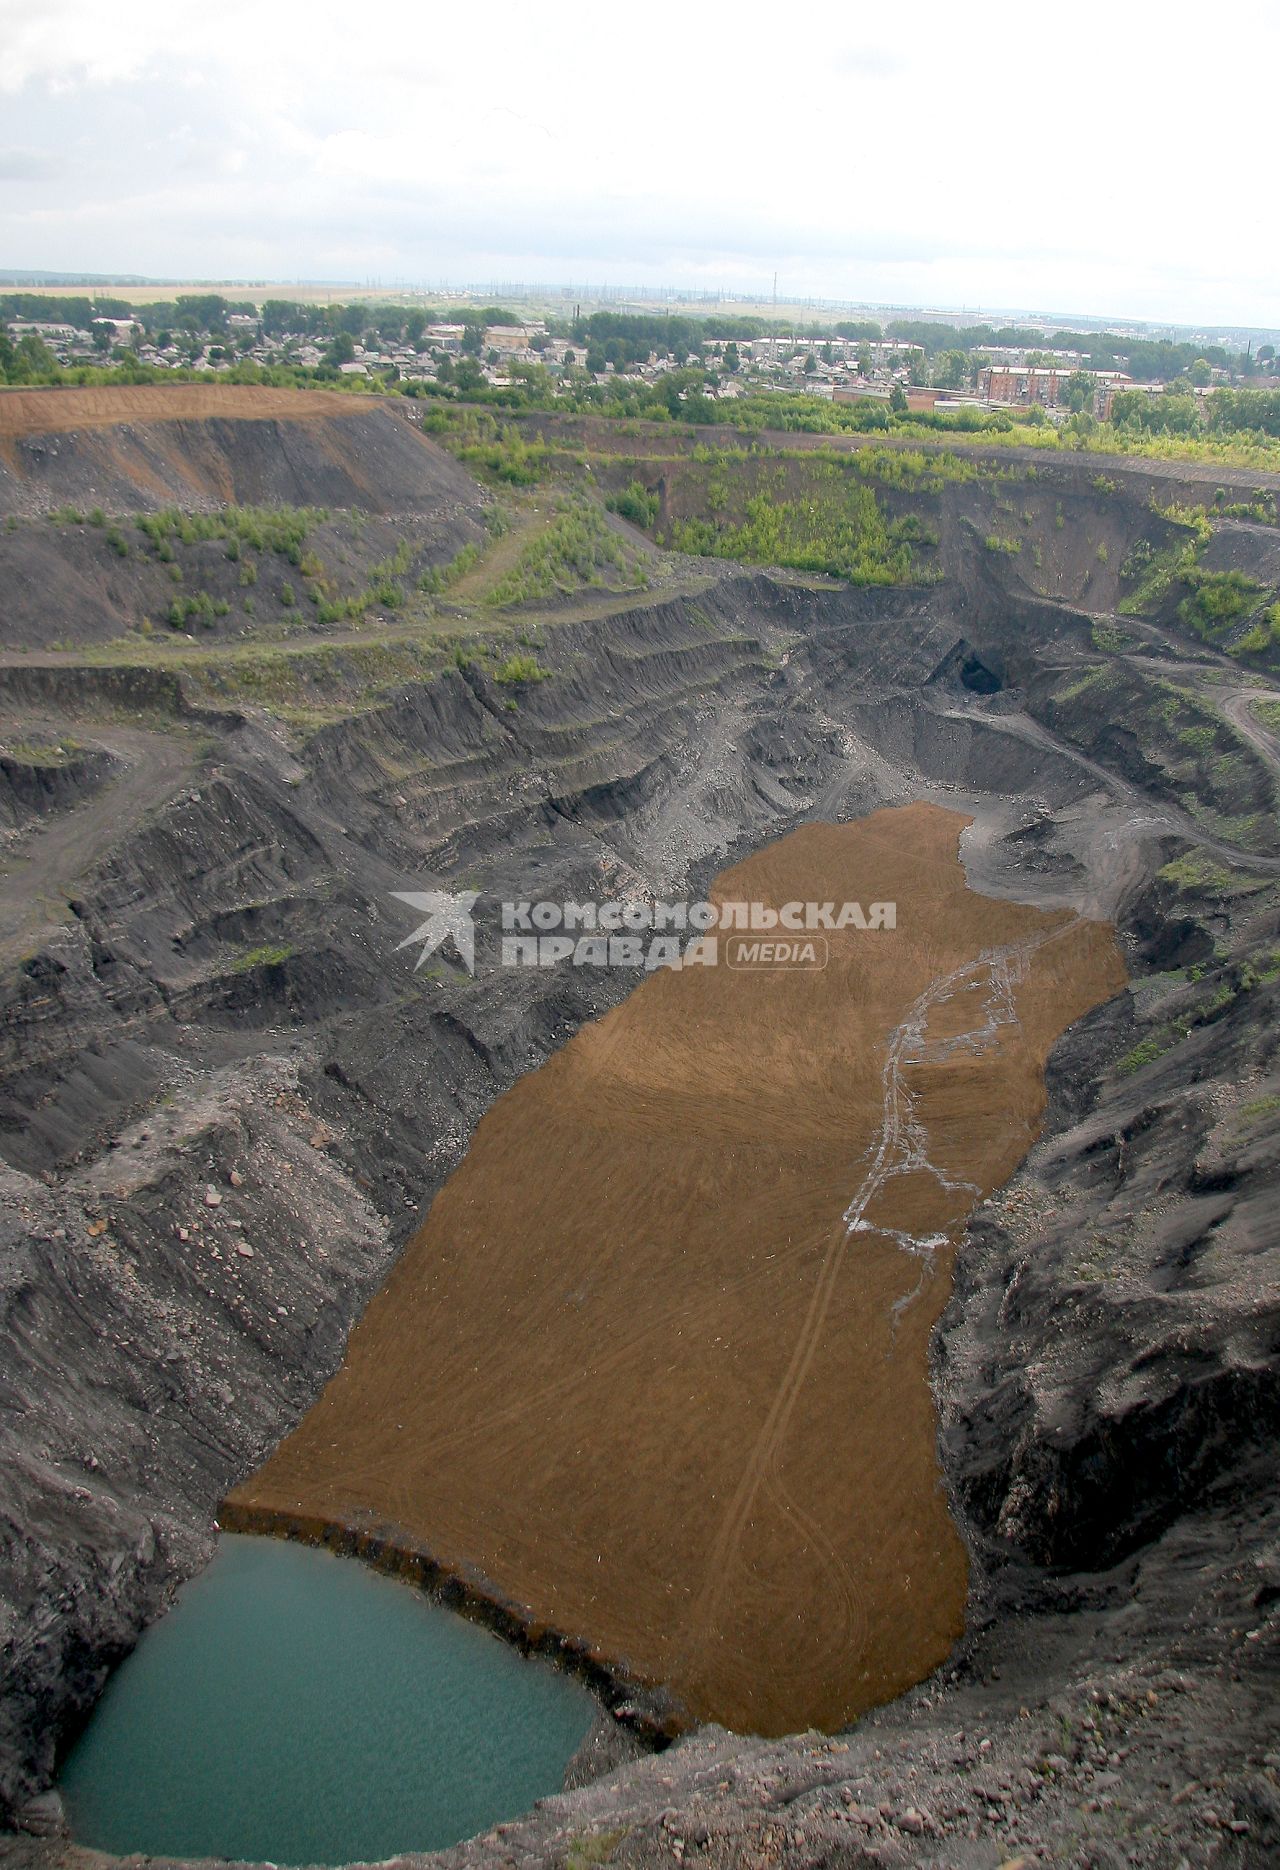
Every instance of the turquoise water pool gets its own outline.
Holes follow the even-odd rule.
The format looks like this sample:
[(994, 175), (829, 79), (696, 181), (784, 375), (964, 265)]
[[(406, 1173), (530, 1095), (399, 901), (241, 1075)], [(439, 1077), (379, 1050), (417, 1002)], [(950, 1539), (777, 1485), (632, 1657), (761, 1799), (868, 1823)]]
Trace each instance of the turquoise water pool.
[(65, 1763), (60, 1785), (77, 1842), (114, 1852), (263, 1859), (286, 1865), (337, 1864), (447, 1846), (527, 1809), (533, 1800), (559, 1789), (565, 1766), (589, 1729), (595, 1705), (584, 1687), (547, 1665), (523, 1659), (503, 1641), (356, 1561), (274, 1539), (224, 1535), (209, 1569), (182, 1590), (175, 1608), (149, 1631), (109, 1682), (94, 1716)]

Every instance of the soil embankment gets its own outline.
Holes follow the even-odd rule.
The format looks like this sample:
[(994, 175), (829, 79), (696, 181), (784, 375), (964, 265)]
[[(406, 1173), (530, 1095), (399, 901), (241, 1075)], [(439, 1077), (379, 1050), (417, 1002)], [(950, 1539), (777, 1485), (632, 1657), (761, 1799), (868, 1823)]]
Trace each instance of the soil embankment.
[(21, 389), (0, 396), (0, 437), (7, 439), (36, 432), (67, 433), (86, 428), (167, 421), (307, 419), (351, 413), (360, 406), (341, 393), (211, 383), (203, 384), (110, 385), (69, 389)]
[(68, 503), (119, 514), (176, 505), (192, 511), (230, 503), (360, 509), (371, 514), (433, 513), (444, 507), (474, 508), (477, 488), (469, 473), (417, 430), (409, 413), (388, 403), (331, 392), (298, 392), (214, 384), (10, 392), (0, 396), (0, 516), (39, 514)]
[(431, 1555), (538, 1626), (555, 1629), (625, 1676), (668, 1687), (689, 1715), (760, 1733), (838, 1726), (917, 1681), (941, 1661), (962, 1629), (967, 1561), (942, 1492), (926, 1363), (929, 1333), (948, 1296), (951, 1257), (973, 1203), (1009, 1176), (1031, 1145), (1043, 1110), (1043, 1062), (1062, 1029), (1123, 984), (1124, 970), (1107, 925), (985, 898), (969, 889), (957, 854), (960, 814), (914, 805), (845, 825), (811, 824), (721, 875), (713, 894), (722, 901), (895, 901), (897, 928), (831, 932), (827, 967), (803, 972), (700, 967), (657, 974), (498, 1101), (351, 1341), (344, 1366), (300, 1427), (229, 1503), (233, 1522), (270, 1528), (276, 1515), (383, 1529), (390, 1541)]

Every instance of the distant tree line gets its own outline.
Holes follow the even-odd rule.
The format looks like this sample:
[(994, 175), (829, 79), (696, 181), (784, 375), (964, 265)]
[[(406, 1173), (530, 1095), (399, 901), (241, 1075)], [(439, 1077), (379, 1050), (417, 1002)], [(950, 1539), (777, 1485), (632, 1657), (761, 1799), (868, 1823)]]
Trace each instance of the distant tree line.
[[(981, 324), (959, 327), (939, 321), (901, 319), (888, 322), (884, 335), (900, 344), (918, 346), (931, 357), (942, 351), (978, 353), (991, 349), (1019, 349), (1034, 353), (1073, 351), (1079, 353), (1091, 369), (1123, 369), (1137, 381), (1159, 381), (1182, 375), (1200, 363), (1225, 369), (1233, 366), (1224, 346), (1206, 346), (1162, 340), (1141, 340), (1120, 334), (1059, 329), (1049, 333), (1030, 328)], [(1245, 368), (1249, 360), (1236, 358), (1234, 367)]]
[(180, 295), (176, 300), (135, 305), (117, 298), (0, 292), (0, 324), (15, 321), (67, 324), (83, 330), (89, 329), (95, 319), (129, 319), (149, 332), (174, 325), (195, 332), (225, 331), (226, 320), (233, 312), (258, 318), (257, 307), (252, 301), (234, 302), (218, 294)]
[(516, 324), (522, 322), (518, 314), (506, 307), (411, 308), (368, 301), (327, 304), (306, 303), (271, 298), (263, 303), (261, 321), (264, 332), (270, 336), (299, 335), (324, 340), (344, 331), (355, 338), (374, 330), (384, 341), (417, 343), (429, 324), (458, 324), (483, 330), (491, 325)]
[(310, 336), (325, 342), (343, 331), (357, 338), (372, 330), (387, 341), (417, 341), (429, 323), (455, 323), (482, 330), (493, 324), (520, 324), (519, 314), (503, 306), (422, 309), (364, 301), (324, 304), (268, 299), (260, 310), (254, 301), (236, 301), (218, 293), (184, 294), (172, 299), (135, 304), (118, 298), (8, 292), (0, 294), (0, 324), (14, 321), (68, 324), (87, 331), (96, 318), (129, 319), (150, 335), (163, 330), (224, 335), (231, 315), (252, 318), (265, 334)]
[(1280, 438), (1280, 391), (1223, 389), (1215, 392), (1208, 400), (1208, 424), (1211, 431), (1258, 431), (1272, 438)]

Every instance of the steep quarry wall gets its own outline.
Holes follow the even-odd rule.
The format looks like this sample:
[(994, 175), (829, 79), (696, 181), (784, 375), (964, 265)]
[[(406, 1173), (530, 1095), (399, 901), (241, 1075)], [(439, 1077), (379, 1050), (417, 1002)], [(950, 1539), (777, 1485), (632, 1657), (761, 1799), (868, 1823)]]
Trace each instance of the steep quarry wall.
[(0, 514), (38, 514), (69, 504), (118, 514), (174, 505), (197, 510), (226, 503), (359, 508), (372, 513), (425, 513), (442, 502), (474, 500), (475, 483), (456, 463), (417, 431), (407, 411), (390, 403), (329, 392), (297, 392), (211, 384), (207, 386), (146, 386), (129, 389), (13, 391), (0, 395)]

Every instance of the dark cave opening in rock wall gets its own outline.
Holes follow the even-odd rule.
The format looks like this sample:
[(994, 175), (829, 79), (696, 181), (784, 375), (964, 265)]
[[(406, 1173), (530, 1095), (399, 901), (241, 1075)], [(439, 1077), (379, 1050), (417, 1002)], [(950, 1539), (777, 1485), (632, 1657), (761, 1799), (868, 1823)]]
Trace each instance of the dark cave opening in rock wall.
[(970, 692), (987, 695), (999, 692), (1003, 686), (1001, 678), (984, 664), (978, 656), (970, 654), (963, 663), (960, 672), (961, 683)]

